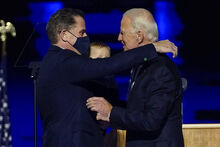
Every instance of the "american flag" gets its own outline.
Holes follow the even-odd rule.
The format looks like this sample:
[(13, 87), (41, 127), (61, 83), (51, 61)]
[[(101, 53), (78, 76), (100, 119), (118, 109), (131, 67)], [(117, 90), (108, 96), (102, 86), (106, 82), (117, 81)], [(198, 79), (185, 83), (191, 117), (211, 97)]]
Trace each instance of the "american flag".
[(11, 127), (9, 112), (9, 104), (8, 100), (7, 85), (6, 78), (7, 74), (6, 67), (6, 55), (3, 55), (1, 59), (0, 76), (0, 147), (12, 147), (12, 138), (10, 129)]

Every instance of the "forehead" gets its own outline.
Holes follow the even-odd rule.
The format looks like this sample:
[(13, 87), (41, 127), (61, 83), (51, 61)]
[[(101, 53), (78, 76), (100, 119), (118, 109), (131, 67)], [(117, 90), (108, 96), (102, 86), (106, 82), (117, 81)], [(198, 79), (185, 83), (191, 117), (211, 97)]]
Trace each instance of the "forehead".
[(121, 24), (121, 30), (129, 30), (131, 27), (131, 20), (128, 16), (124, 16), (122, 19)]
[(74, 24), (74, 28), (77, 29), (82, 30), (80, 29), (85, 29), (85, 20), (80, 16), (74, 16), (75, 22), (77, 23)]
[(109, 49), (110, 48), (99, 46), (94, 46), (96, 45), (92, 46), (91, 45), (91, 50), (97, 51), (101, 51), (106, 52), (107, 51), (108, 53)]

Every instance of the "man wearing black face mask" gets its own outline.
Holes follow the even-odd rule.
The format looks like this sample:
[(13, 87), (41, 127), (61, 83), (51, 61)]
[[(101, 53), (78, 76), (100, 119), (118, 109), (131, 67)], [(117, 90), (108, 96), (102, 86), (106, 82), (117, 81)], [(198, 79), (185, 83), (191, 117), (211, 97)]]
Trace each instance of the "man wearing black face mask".
[(82, 54), (80, 55), (87, 55), (87, 57), (89, 53), (89, 49), (88, 51), (90, 45), (90, 41), (88, 36), (82, 37), (78, 37), (74, 35), (74, 34), (69, 31), (68, 30), (69, 33), (73, 35), (73, 36), (77, 38), (77, 39), (74, 45), (72, 46), (75, 48)]
[(144, 46), (118, 54), (110, 58), (98, 59), (91, 59), (85, 56), (89, 50), (89, 41), (86, 32), (84, 17), (83, 13), (79, 10), (69, 9), (66, 8), (59, 10), (51, 16), (46, 28), (49, 40), (52, 44), (42, 62), (37, 83), (37, 102), (43, 124), (43, 147), (103, 147), (103, 136), (102, 131), (95, 117), (97, 115), (90, 111), (86, 107), (86, 99), (93, 96), (93, 92), (89, 90), (87, 83), (89, 80), (101, 77), (105, 75), (110, 75), (143, 63), (147, 60), (153, 59), (157, 57), (156, 51), (161, 52), (172, 52), (176, 55), (177, 50), (174, 44), (168, 41), (164, 41)]

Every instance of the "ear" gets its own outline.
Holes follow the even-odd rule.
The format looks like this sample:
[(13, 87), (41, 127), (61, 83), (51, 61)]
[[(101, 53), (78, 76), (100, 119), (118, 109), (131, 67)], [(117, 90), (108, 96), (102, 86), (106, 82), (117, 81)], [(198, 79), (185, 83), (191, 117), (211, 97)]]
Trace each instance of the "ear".
[(139, 44), (141, 44), (144, 40), (144, 33), (142, 31), (138, 31), (137, 34), (137, 39)]
[(68, 37), (66, 32), (68, 32), (66, 30), (62, 30), (59, 35), (61, 39), (65, 42), (66, 42)]

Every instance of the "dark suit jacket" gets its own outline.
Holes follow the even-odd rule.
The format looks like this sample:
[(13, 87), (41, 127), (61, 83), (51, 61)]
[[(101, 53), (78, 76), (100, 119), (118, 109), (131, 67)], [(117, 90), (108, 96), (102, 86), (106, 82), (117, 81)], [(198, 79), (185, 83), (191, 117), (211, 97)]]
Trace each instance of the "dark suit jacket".
[(96, 114), (88, 110), (86, 106), (86, 100), (93, 95), (92, 91), (88, 90), (86, 86), (89, 80), (105, 76), (131, 68), (133, 66), (144, 63), (144, 58), (152, 59), (157, 56), (157, 54), (153, 45), (148, 45), (132, 50), (120, 53), (110, 58), (98, 59), (94, 60), (77, 54), (70, 50), (64, 50), (56, 46), (51, 46), (48, 51), (42, 62), (37, 81), (37, 102), (42, 120), (43, 124), (43, 147), (101, 147), (103, 144), (103, 132), (95, 118)]
[(136, 68), (136, 69), (133, 73), (131, 80), (131, 86), (130, 91), (128, 97), (127, 108), (125, 109), (118, 107), (113, 107), (110, 117), (110, 126), (114, 128), (123, 129), (127, 129), (126, 142), (126, 146), (129, 147), (184, 147), (182, 132), (182, 124), (181, 107), (182, 95), (181, 80), (179, 75), (178, 70), (174, 63), (165, 55), (160, 55), (155, 60), (146, 63)]
[(106, 99), (114, 106), (119, 103), (119, 93), (117, 84), (113, 75), (109, 75), (101, 78), (90, 80), (87, 83), (87, 88), (88, 90), (93, 92), (93, 95), (100, 97), (104, 97)]

